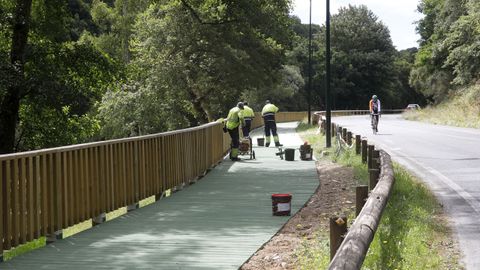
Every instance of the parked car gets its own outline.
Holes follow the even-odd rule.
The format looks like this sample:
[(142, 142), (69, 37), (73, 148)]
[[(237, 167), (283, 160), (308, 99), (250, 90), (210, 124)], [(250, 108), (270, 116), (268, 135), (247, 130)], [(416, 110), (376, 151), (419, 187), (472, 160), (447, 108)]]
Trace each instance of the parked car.
[(412, 110), (418, 110), (422, 108), (417, 104), (408, 104), (408, 105), (405, 110), (407, 111)]

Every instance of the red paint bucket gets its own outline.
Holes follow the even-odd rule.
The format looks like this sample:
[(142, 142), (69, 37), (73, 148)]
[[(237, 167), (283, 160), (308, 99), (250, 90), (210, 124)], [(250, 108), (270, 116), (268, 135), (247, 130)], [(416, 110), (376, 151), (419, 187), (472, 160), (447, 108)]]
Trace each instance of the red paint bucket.
[(274, 216), (289, 216), (291, 211), (291, 203), (292, 195), (290, 194), (272, 194), (271, 199), (272, 197), (272, 212)]

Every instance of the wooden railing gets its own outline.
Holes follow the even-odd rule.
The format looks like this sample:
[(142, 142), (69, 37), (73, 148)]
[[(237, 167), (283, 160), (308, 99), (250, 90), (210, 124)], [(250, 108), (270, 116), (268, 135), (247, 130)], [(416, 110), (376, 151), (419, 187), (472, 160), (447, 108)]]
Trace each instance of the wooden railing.
[[(307, 112), (280, 112), (275, 115), (276, 122), (287, 122), (300, 121), (306, 118), (307, 116)], [(257, 128), (261, 126), (263, 126), (263, 120), (261, 114), (262, 113), (255, 113), (255, 117), (252, 123), (252, 128)]]
[[(360, 269), (362, 265), (381, 219), (382, 214), (387, 204), (394, 182), (394, 174), (393, 167), (390, 155), (383, 150), (378, 152), (378, 157), (379, 169), (374, 169), (375, 160), (374, 155), (375, 150), (373, 145), (367, 148), (367, 140), (362, 140), (359, 134), (355, 136), (356, 155), (362, 153), (362, 162), (368, 162), (368, 167), (370, 174), (370, 179), (369, 188), (371, 192), (366, 201), (362, 198), (355, 201), (365, 202), (354, 222), (337, 248), (336, 243), (330, 243), (333, 249), (339, 248), (331, 252), (334, 255), (328, 267), (329, 270), (349, 270)], [(331, 134), (344, 144), (350, 143), (354, 134), (346, 129), (339, 126), (335, 123), (331, 123)], [(339, 116), (368, 114), (368, 111), (332, 111), (332, 115)], [(324, 118), (324, 112), (317, 112), (314, 114), (319, 122), (323, 132), (326, 132), (326, 121)], [(404, 110), (391, 110), (390, 113), (397, 113)], [(362, 147), (359, 146), (362, 141)], [(333, 237), (339, 239), (342, 237)], [(332, 241), (332, 233), (330, 235)]]
[[(341, 116), (360, 115), (365, 115), (370, 113), (370, 111), (368, 110), (334, 110), (332, 111), (331, 112), (331, 116)], [(404, 112), (406, 110), (402, 109), (383, 109), (381, 114), (399, 114)], [(326, 113), (324, 112), (326, 111), (317, 111), (313, 113), (312, 121), (313, 123), (317, 123), (319, 119), (319, 117), (323, 116), (324, 117)]]
[[(0, 218), (0, 258), (3, 251), (44, 236), (52, 235), (61, 230), (119, 208), (138, 203), (142, 199), (161, 194), (167, 190), (190, 183), (222, 159), (230, 146), (230, 139), (228, 133), (223, 133), (221, 123), (210, 123), (203, 126), (158, 134), (55, 148), (5, 155), (0, 155)], [(294, 121), (302, 120), (306, 113), (286, 113), (278, 113), (277, 122)], [(255, 119), (255, 127), (262, 125), (259, 114)]]
[(228, 145), (222, 131), (221, 124), (211, 123), (203, 126), (153, 135), (34, 151), (0, 156), (0, 176), (2, 180), (0, 187), (0, 214), (3, 222), (0, 222), (0, 239), (4, 240), (0, 247), (0, 251), (9, 249), (42, 236), (51, 235), (57, 231), (127, 205), (133, 204), (145, 198), (162, 193), (166, 190), (191, 181), (222, 159)]

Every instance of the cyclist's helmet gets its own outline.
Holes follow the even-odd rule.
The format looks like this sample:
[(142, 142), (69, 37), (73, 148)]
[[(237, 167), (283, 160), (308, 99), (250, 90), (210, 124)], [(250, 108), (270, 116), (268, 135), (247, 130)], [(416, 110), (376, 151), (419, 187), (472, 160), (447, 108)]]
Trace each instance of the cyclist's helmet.
[(237, 107), (241, 109), (244, 109), (244, 103), (242, 102), (238, 102)]
[(378, 98), (375, 94), (374, 96), (373, 94), (372, 99), (376, 101)]

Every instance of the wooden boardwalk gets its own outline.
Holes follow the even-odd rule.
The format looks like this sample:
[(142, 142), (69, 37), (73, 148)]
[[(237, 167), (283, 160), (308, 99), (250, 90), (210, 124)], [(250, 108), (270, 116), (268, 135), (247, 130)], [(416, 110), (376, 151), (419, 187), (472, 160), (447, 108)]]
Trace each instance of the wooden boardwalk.
[[(293, 194), (292, 207), (293, 214), (299, 210), (313, 193), (318, 185), (318, 180), (314, 161), (299, 161), (298, 150), (294, 162), (281, 160), (275, 154), (278, 150), (274, 148), (254, 147), (258, 160), (245, 160), (235, 163), (224, 161), (198, 182), (170, 196), (145, 207), (132, 211), (120, 217), (92, 228), (88, 230), (0, 264), (0, 269), (148, 269), (238, 269), (251, 255), (277, 232), (289, 217), (272, 216), (271, 201), (271, 193), (289, 193)], [(282, 143), (298, 148), (301, 143), (293, 128), (293, 123), (279, 124), (279, 132)]]

